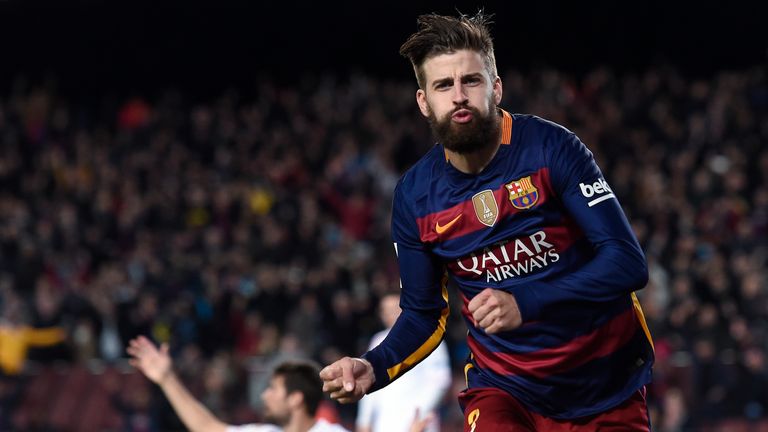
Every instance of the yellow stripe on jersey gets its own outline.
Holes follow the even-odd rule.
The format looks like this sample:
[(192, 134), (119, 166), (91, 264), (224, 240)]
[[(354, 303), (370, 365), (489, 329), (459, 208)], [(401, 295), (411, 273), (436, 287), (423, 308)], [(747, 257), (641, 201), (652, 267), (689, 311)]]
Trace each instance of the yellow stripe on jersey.
[(473, 368), (474, 366), (471, 362), (472, 359), (474, 359), (474, 355), (470, 352), (470, 362), (467, 362), (467, 363), (464, 368), (465, 382), (467, 387), (469, 387), (468, 378), (468, 373), (469, 369)]
[(402, 372), (408, 369), (423, 359), (433, 351), (441, 341), (446, 329), (446, 324), (450, 309), (448, 302), (447, 281), (448, 283), (448, 273), (446, 272), (441, 281), (442, 296), (445, 301), (446, 307), (442, 310), (437, 329), (434, 332), (417, 350), (400, 363), (386, 370), (391, 381)]
[(642, 308), (638, 299), (634, 291), (631, 295), (635, 312), (638, 319), (641, 325), (652, 348), (655, 351), (653, 340), (646, 322)]

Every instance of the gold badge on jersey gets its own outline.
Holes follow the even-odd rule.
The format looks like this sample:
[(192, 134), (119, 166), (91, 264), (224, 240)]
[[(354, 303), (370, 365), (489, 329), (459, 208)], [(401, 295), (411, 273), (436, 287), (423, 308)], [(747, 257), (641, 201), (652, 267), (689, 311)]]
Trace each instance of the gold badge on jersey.
[(515, 180), (505, 185), (509, 193), (509, 200), (515, 208), (522, 210), (526, 210), (534, 206), (537, 202), (539, 197), (538, 190), (533, 184), (531, 180), (531, 175), (517, 180)]
[(485, 190), (476, 194), (472, 197), (475, 213), (479, 221), (485, 225), (491, 227), (496, 223), (499, 211), (498, 206), (492, 190)]

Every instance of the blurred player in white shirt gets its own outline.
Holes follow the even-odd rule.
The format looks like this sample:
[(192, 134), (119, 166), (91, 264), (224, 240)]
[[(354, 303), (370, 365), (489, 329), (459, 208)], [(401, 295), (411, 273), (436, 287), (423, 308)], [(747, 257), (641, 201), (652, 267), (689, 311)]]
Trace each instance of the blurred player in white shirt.
[[(385, 388), (365, 396), (359, 403), (356, 424), (356, 432), (407, 432), (415, 415), (420, 415), (423, 419), (431, 415), (433, 420), (427, 422), (425, 431), (430, 432), (440, 431), (438, 417), (433, 414), (451, 383), (450, 367), (447, 347), (444, 341), (425, 359), (406, 374)], [(379, 308), (379, 316), (386, 329), (374, 335), (370, 343), (369, 350), (377, 346), (388, 334), (401, 312), (399, 305), (400, 294), (390, 294), (382, 297)]]
[(315, 413), (319, 404), (323, 397), (322, 382), (318, 376), (319, 370), (314, 364), (307, 362), (285, 362), (280, 364), (273, 373), (268, 386), (261, 395), (264, 405), (264, 418), (273, 424), (252, 424), (240, 426), (228, 425), (217, 418), (186, 389), (172, 369), (172, 363), (167, 344), (163, 344), (159, 350), (147, 337), (141, 336), (130, 341), (127, 351), (132, 357), (130, 363), (161, 388), (177, 414), (188, 429), (194, 432), (348, 432), (342, 426), (315, 419)]

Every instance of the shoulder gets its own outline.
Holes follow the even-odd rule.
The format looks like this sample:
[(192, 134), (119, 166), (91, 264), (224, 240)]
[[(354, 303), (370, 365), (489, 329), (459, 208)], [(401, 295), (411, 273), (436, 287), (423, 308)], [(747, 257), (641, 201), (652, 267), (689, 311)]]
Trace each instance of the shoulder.
[(399, 178), (396, 189), (401, 194), (407, 194), (410, 196), (418, 195), (424, 191), (429, 182), (424, 180), (431, 179), (438, 175), (442, 170), (445, 163), (445, 155), (442, 145), (436, 144)]
[(436, 145), (401, 176), (395, 187), (392, 206), (393, 210), (392, 224), (408, 223), (423, 214), (433, 184), (441, 178), (445, 171), (445, 156), (442, 145)]
[(282, 432), (282, 429), (277, 426), (269, 424), (247, 424), (245, 425), (235, 426), (231, 425), (227, 427), (226, 432)]
[(512, 114), (514, 128), (521, 128), (529, 132), (548, 133), (562, 133), (568, 134), (573, 133), (564, 126), (550, 120), (531, 114)]
[(565, 165), (591, 158), (591, 152), (573, 132), (558, 123), (532, 115), (520, 114), (514, 114), (514, 128), (518, 129), (512, 132), (520, 145), (524, 148), (542, 155), (550, 169), (555, 169), (554, 165)]
[(527, 141), (534, 140), (540, 142), (557, 142), (565, 140), (570, 137), (575, 136), (573, 132), (561, 125), (552, 121), (530, 114), (513, 114), (513, 127), (518, 136)]

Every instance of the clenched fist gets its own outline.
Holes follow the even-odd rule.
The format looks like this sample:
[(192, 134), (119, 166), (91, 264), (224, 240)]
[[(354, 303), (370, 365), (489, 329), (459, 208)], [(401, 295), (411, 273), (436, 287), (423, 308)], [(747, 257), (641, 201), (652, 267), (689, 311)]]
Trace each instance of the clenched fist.
[(469, 302), (468, 309), (474, 320), (476, 326), (482, 329), (489, 334), (494, 334), (499, 332), (512, 330), (518, 327), (523, 323), (518, 305), (513, 295), (503, 291), (490, 288), (486, 288)]

